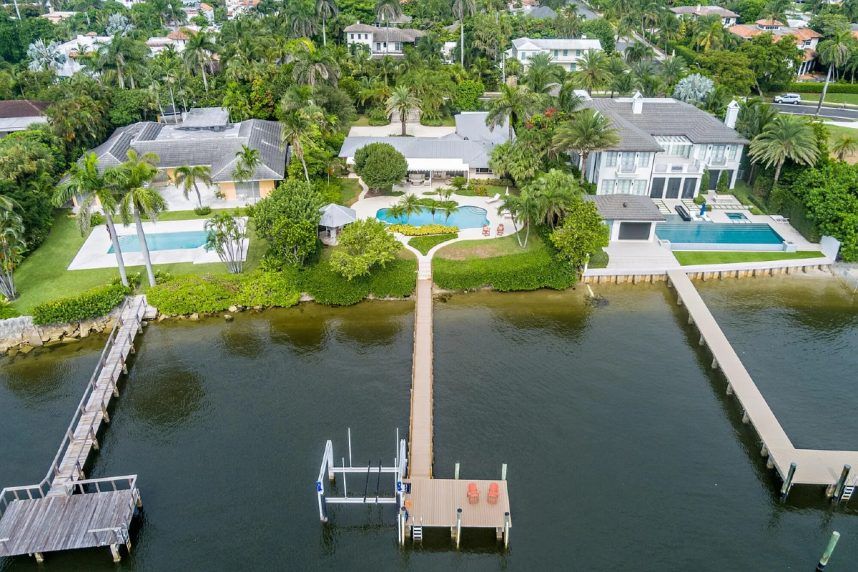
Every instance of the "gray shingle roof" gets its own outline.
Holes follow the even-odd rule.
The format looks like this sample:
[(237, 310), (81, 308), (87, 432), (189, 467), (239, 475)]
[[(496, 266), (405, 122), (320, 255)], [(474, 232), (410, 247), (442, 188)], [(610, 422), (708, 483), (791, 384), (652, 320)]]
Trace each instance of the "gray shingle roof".
[(372, 33), (374, 41), (400, 42), (413, 43), (420, 37), (424, 36), (425, 32), (416, 29), (406, 28), (384, 27), (368, 25), (366, 24), (357, 23), (343, 28), (344, 33), (355, 32)]
[(632, 113), (632, 98), (595, 98), (584, 103), (610, 118), (620, 136), (620, 142), (611, 149), (627, 151), (657, 151), (662, 150), (653, 136), (672, 135), (684, 135), (693, 143), (748, 144), (747, 140), (738, 133), (713, 116), (689, 104), (669, 98), (644, 98), (641, 114)]
[(192, 108), (186, 114), (181, 125), (182, 128), (192, 128), (221, 127), (226, 126), (229, 122), (229, 113), (227, 109), (222, 107), (211, 107), (207, 108)]
[(557, 13), (554, 10), (547, 6), (540, 6), (525, 12), (525, 16), (532, 18), (539, 19), (554, 19), (557, 17)]
[(594, 202), (601, 216), (606, 220), (633, 221), (654, 221), (658, 222), (666, 220), (654, 203), (649, 197), (639, 195), (623, 194), (613, 194), (609, 195), (585, 195), (584, 199)]
[(172, 168), (188, 165), (209, 165), (214, 183), (232, 181), (236, 162), (235, 154), (245, 145), (259, 151), (261, 161), (250, 180), (282, 180), (285, 174), (286, 151), (280, 149), (280, 127), (277, 122), (252, 119), (238, 124), (228, 125), (226, 129), (212, 130), (203, 129), (183, 130), (181, 124), (177, 126), (143, 122), (117, 129), (106, 142), (93, 150), (99, 158), (99, 165), (101, 169), (118, 165), (125, 159), (128, 149), (132, 148), (141, 153), (152, 152), (159, 156), (159, 168)]
[(406, 158), (435, 159), (448, 159), (453, 158), (460, 159), (473, 168), (488, 168), (491, 149), (491, 144), (459, 139), (406, 137), (346, 137), (339, 153), (339, 157), (353, 157), (357, 150), (371, 143), (386, 143), (391, 145)]
[(460, 138), (465, 140), (487, 142), (495, 145), (505, 143), (509, 138), (508, 118), (504, 120), (503, 124), (491, 130), (486, 124), (486, 119), (489, 112), (463, 112), (455, 115), (456, 132), (448, 138)]

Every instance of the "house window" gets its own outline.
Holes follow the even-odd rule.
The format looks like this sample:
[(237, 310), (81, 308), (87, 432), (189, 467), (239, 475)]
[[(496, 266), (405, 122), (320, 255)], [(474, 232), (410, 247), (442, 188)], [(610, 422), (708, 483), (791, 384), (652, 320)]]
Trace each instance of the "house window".
[(601, 194), (613, 194), (616, 180), (612, 179), (604, 179), (601, 184)]
[(259, 181), (251, 181), (249, 182), (236, 182), (235, 185), (237, 199), (242, 200), (256, 200), (260, 198)]
[(402, 51), (402, 45), (400, 42), (396, 42), (394, 45), (394, 50), (398, 52), (401, 51)]
[(577, 50), (576, 48), (575, 53), (576, 58), (581, 56), (581, 50)]
[(652, 185), (650, 193), (650, 198), (663, 198), (664, 191), (665, 179), (663, 178), (653, 178)]
[(632, 188), (632, 193), (636, 195), (645, 195), (646, 191), (647, 181), (645, 180), (634, 180)]
[(629, 172), (635, 170), (635, 153), (627, 152), (621, 153), (620, 162), (620, 170), (624, 172)]
[(621, 179), (616, 181), (615, 189), (614, 190), (615, 194), (628, 194), (631, 192), (632, 186), (633, 181), (629, 179)]
[(353, 40), (354, 40), (354, 36), (356, 36), (352, 33), (350, 33), (349, 36), (350, 39)]
[(738, 146), (734, 145), (730, 145), (728, 146), (727, 147), (727, 158), (731, 160), (735, 159)]
[(577, 67), (575, 63), (573, 63), (569, 65), (569, 71), (576, 71)]
[(566, 57), (568, 56), (568, 49), (564, 49), (563, 52), (563, 56)]
[(556, 58), (558, 57), (559, 51), (557, 50), (553, 50), (553, 57)]
[(612, 167), (616, 166), (618, 153), (616, 152), (607, 152), (605, 155), (605, 167)]
[(725, 152), (725, 145), (714, 145), (712, 149), (711, 158), (711, 163), (714, 164), (719, 165), (724, 163), (726, 159)]
[(637, 153), (637, 167), (648, 167), (650, 162), (650, 153)]
[(376, 42), (375, 47), (376, 51), (381, 51), (381, 44), (380, 42)]
[(489, 168), (478, 168), (480, 167), (476, 168), (476, 173), (479, 174), (491, 174), (494, 172)]

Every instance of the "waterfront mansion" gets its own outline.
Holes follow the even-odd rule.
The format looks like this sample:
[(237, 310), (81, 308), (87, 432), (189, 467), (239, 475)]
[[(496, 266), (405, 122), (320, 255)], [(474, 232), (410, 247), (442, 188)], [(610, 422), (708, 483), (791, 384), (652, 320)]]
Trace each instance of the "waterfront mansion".
[[(699, 193), (715, 189), (720, 176), (727, 177), (729, 188), (734, 188), (744, 148), (749, 142), (734, 129), (739, 107), (735, 100), (729, 105), (724, 122), (689, 104), (670, 98), (644, 98), (638, 93), (632, 98), (597, 98), (587, 101), (587, 105), (610, 119), (619, 136), (619, 143), (607, 150), (589, 154), (586, 172), (588, 181), (596, 184), (596, 194), (631, 194), (670, 199), (693, 198)], [(700, 189), (704, 171), (709, 172), (708, 189)]]

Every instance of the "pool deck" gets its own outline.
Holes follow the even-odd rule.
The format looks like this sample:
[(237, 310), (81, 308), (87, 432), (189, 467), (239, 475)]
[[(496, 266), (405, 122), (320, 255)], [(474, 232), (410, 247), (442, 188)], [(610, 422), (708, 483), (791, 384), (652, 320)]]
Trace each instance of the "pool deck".
[[(837, 483), (846, 464), (858, 469), (858, 451), (842, 451), (798, 449), (794, 446), (695, 287), (684, 270), (670, 270), (668, 274), (669, 283), (677, 292), (679, 304), (685, 307), (689, 314), (689, 323), (693, 323), (700, 332), (700, 343), (707, 345), (713, 356), (712, 366), (720, 369), (727, 380), (727, 393), (735, 396), (743, 410), (743, 421), (751, 425), (757, 433), (761, 442), (761, 455), (768, 458), (768, 466), (775, 469), (785, 483), (786, 493), (793, 484), (817, 485), (831, 487)], [(852, 471), (846, 480), (845, 485), (858, 486), (858, 471)], [(791, 482), (787, 483), (792, 462), (796, 467)]]
[[(118, 267), (115, 254), (109, 251), (112, 245), (106, 225), (100, 225), (93, 228), (90, 234), (67, 269), (77, 270)], [(221, 262), (215, 251), (207, 251), (202, 247), (191, 249), (178, 249), (150, 251), (151, 264), (193, 263), (198, 264)], [(146, 234), (199, 231), (203, 232), (206, 218), (180, 221), (144, 222), (143, 229)], [(123, 252), (123, 258), (126, 266), (140, 266), (145, 265), (142, 252)], [(136, 236), (136, 226), (132, 224), (127, 226), (117, 224), (116, 229), (119, 236)], [(246, 245), (242, 258), (247, 258)]]

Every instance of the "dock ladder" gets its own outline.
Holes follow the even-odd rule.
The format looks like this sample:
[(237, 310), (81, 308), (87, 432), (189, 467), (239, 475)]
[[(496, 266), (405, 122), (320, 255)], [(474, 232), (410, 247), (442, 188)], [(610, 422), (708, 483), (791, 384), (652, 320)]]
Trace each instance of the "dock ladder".
[(840, 499), (841, 502), (848, 502), (851, 498), (855, 490), (855, 486), (845, 486)]

